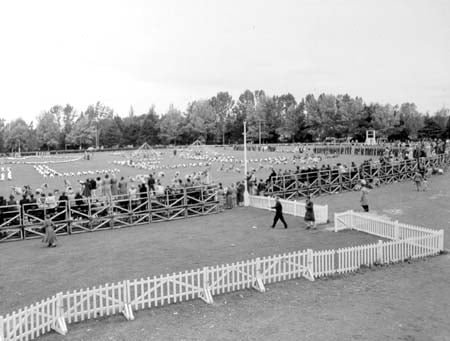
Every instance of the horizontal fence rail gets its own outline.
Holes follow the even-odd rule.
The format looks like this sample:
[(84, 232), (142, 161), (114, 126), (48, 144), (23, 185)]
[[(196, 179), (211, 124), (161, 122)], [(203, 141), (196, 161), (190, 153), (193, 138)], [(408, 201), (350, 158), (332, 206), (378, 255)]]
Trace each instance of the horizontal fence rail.
[(216, 186), (200, 186), (202, 187), (182, 188), (171, 194), (167, 193), (163, 195), (151, 195), (147, 192), (139, 193), (135, 196), (125, 195), (120, 195), (110, 198), (81, 198), (58, 202), (52, 207), (35, 203), (28, 203), (21, 205), (0, 206), (0, 242), (37, 238), (42, 238), (45, 233), (43, 226), (46, 215), (53, 222), (56, 235), (64, 235), (126, 227), (156, 222), (165, 221), (218, 213), (223, 210)]
[(354, 272), (364, 266), (369, 267), (379, 264), (388, 264), (436, 255), (443, 251), (444, 231), (403, 224), (370, 215), (349, 211), (335, 214), (335, 231), (353, 229), (388, 239), (373, 244), (322, 251), (308, 250), (293, 252), (228, 264), (206, 267), (194, 270), (103, 285), (96, 287), (58, 294), (47, 299), (4, 316), (0, 316), (0, 341), (31, 340), (53, 330), (66, 335), (68, 324), (110, 315), (123, 314), (127, 320), (134, 320), (134, 311), (156, 307), (200, 298), (208, 303), (213, 303), (213, 296), (245, 289), (253, 288), (261, 292), (265, 292), (265, 285), (272, 283), (304, 277), (312, 281), (316, 278)]
[[(295, 216), (304, 217), (306, 212), (306, 203), (292, 200), (279, 199), (283, 207), (283, 213)], [(263, 196), (257, 196), (249, 195), (249, 206), (261, 209), (270, 210), (275, 204), (275, 200), (273, 197)], [(314, 204), (314, 210), (315, 220), (317, 224), (326, 224), (328, 221), (328, 205), (320, 205)]]

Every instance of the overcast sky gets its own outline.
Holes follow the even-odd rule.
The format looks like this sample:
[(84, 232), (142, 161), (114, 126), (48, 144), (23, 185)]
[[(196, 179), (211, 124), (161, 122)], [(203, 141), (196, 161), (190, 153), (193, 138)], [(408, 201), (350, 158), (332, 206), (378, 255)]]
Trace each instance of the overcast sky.
[(450, 107), (450, 1), (382, 0), (310, 1), (290, 0), (256, 1), (234, 0), (222, 1), (203, 0), (175, 1), (128, 0), (120, 1), (63, 1), (1, 1), (0, 7), (0, 117), (10, 120), (20, 116), (29, 121), (53, 105), (70, 103), (80, 110), (97, 101), (103, 102), (121, 115), (127, 115), (131, 104), (136, 114), (144, 113), (154, 103), (158, 112), (165, 112), (171, 103), (183, 110), (190, 101), (213, 96), (219, 91), (229, 91), (235, 98), (246, 89), (262, 89), (269, 94), (291, 93), (299, 100), (309, 93), (348, 93), (353, 96), (360, 96), (368, 102), (392, 103), (415, 102), (421, 112), (434, 111), (444, 106)]

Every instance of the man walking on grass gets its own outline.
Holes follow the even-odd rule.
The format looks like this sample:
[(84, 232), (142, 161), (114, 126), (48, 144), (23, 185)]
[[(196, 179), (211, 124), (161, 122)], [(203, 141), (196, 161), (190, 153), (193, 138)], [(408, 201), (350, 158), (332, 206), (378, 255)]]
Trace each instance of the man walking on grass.
[(270, 227), (274, 228), (278, 220), (282, 220), (281, 221), (284, 225), (285, 229), (289, 228), (288, 227), (288, 226), (284, 219), (282, 212), (282, 206), (279, 200), (279, 197), (275, 197), (275, 206), (270, 208), (275, 209), (275, 214), (272, 226)]

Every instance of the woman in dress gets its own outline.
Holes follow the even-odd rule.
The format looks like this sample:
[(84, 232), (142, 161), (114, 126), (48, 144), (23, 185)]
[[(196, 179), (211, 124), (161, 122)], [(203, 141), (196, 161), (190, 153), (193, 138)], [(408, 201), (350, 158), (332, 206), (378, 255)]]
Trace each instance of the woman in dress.
[(307, 225), (306, 229), (311, 229), (309, 228), (316, 229), (315, 220), (315, 216), (314, 212), (313, 203), (310, 196), (308, 195), (306, 199), (306, 210), (304, 219)]
[(128, 191), (128, 194), (130, 201), (129, 201), (131, 206), (130, 209), (133, 209), (137, 207), (138, 199), (138, 192), (135, 184), (132, 184)]
[(233, 201), (232, 196), (233, 190), (231, 186), (228, 186), (226, 189), (226, 208), (228, 209), (232, 209), (233, 207)]
[(89, 179), (85, 180), (87, 181), (81, 182), (79, 183), (81, 183), (83, 187), (82, 188), (82, 195), (87, 198), (90, 198), (92, 194), (91, 189), (91, 183)]
[(237, 185), (236, 192), (237, 206), (242, 206), (242, 204), (244, 200), (243, 195), (244, 197), (244, 185), (239, 181), (238, 180)]
[(106, 174), (102, 182), (102, 186), (104, 194), (108, 201), (111, 201), (112, 194), (111, 191), (111, 179), (108, 174)]
[(118, 182), (117, 178), (115, 174), (112, 174), (111, 179), (111, 193), (113, 197), (117, 196), (119, 194), (118, 187)]
[(219, 206), (221, 209), (225, 208), (225, 192), (223, 188), (222, 183), (219, 183), (219, 187), (217, 193), (218, 200), (219, 202)]
[(95, 181), (96, 181), (96, 196), (97, 198), (105, 196), (104, 195), (102, 184), (102, 180), (101, 177), (97, 177)]
[(122, 176), (119, 182), (118, 183), (118, 194), (119, 194), (121, 199), (125, 199), (128, 193), (128, 186), (127, 182), (123, 176)]
[(231, 190), (232, 194), (231, 192), (232, 200), (232, 208), (236, 206), (237, 206), (237, 189), (234, 183), (231, 186)]

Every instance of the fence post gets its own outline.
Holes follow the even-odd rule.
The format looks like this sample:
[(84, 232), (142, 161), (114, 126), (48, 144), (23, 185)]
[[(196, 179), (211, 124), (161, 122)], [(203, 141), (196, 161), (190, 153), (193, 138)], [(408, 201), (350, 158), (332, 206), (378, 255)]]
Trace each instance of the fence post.
[(5, 341), (4, 326), (3, 328), (4, 324), (3, 316), (0, 316), (0, 341)]
[(123, 287), (124, 291), (123, 295), (124, 299), (124, 306), (122, 312), (126, 319), (129, 320), (134, 320), (134, 315), (131, 307), (130, 300), (130, 295), (131, 297), (130, 290), (130, 284), (129, 280), (125, 280), (123, 283)]
[(305, 269), (304, 270), (302, 275), (306, 278), (311, 281), (314, 281), (314, 274), (313, 269), (314, 271), (313, 264), (313, 250), (311, 249), (307, 249), (306, 262), (307, 264)]
[(439, 237), (439, 250), (440, 252), (444, 251), (444, 231), (442, 228), (439, 232), (440, 236)]
[(52, 328), (54, 330), (58, 333), (62, 335), (66, 335), (67, 331), (67, 327), (65, 322), (63, 310), (63, 298), (62, 293), (58, 293), (56, 296), (56, 309), (54, 318), (54, 322)]
[(264, 284), (262, 280), (262, 275), (261, 262), (259, 256), (255, 261), (254, 266), (255, 280), (252, 285), (253, 288), (260, 292), (265, 292), (265, 289)]
[(348, 211), (350, 212), (350, 229), (351, 231), (354, 227), (354, 211), (352, 210)]
[(337, 227), (337, 214), (335, 211), (334, 216), (334, 232), (338, 232)]
[(213, 304), (213, 300), (209, 285), (209, 274), (208, 267), (204, 267), (203, 270), (203, 282), (202, 289), (199, 295), (200, 298), (204, 301), (209, 304)]
[(394, 240), (398, 240), (400, 239), (399, 230), (399, 223), (397, 219), (395, 222), (394, 220)]
[(383, 244), (382, 240), (379, 240), (377, 246), (377, 261), (379, 264), (383, 264)]

